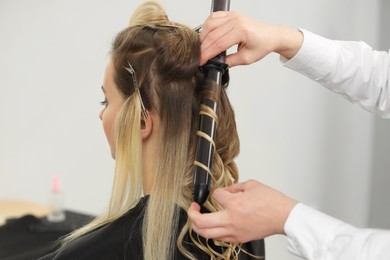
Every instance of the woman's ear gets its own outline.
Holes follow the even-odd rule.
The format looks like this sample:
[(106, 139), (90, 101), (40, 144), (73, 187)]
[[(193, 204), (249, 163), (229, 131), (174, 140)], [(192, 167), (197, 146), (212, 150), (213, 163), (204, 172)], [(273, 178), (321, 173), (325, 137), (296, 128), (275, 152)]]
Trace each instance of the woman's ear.
[(142, 116), (141, 119), (141, 134), (142, 140), (146, 140), (151, 134), (153, 130), (153, 118), (151, 114), (152, 113), (148, 113), (148, 114), (146, 118)]

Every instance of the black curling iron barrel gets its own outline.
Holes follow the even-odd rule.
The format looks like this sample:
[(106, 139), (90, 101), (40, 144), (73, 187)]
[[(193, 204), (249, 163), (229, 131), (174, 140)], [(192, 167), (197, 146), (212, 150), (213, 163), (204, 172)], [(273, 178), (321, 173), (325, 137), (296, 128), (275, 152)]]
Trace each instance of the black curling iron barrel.
[[(198, 137), (197, 141), (194, 176), (193, 191), (193, 197), (194, 201), (201, 205), (206, 201), (209, 195), (212, 179), (212, 171), (211, 171), (215, 149), (215, 144), (214, 142), (216, 134), (217, 124), (217, 103), (212, 100), (206, 99), (202, 101), (200, 112), (199, 125), (199, 129), (197, 133)], [(203, 66), (205, 74), (208, 80), (215, 82), (215, 90), (218, 97), (221, 87), (223, 74), (227, 67), (225, 63), (226, 52), (223, 52), (210, 60)], [(229, 11), (230, 7), (230, 0), (213, 0), (211, 12), (224, 11)]]

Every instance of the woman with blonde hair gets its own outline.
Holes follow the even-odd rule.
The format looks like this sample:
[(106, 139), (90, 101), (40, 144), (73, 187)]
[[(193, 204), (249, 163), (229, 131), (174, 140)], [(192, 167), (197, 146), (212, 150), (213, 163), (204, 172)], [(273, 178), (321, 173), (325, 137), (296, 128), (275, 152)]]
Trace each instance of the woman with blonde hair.
[[(199, 69), (200, 49), (199, 35), (188, 27), (168, 20), (167, 16), (159, 4), (152, 2), (146, 2), (135, 11), (131, 19), (129, 27), (120, 32), (113, 41), (110, 61), (107, 66), (102, 87), (105, 96), (104, 107), (100, 115), (116, 166), (111, 198), (107, 211), (82, 228), (75, 231), (64, 239), (60, 248), (42, 259), (243, 259), (253, 259), (253, 254), (261, 258), (264, 254), (264, 245), (262, 240), (242, 245), (211, 240), (206, 240), (192, 231), (186, 213), (192, 201), (191, 195), (199, 114), (202, 100), (206, 98), (214, 100), (220, 105), (217, 112), (218, 126), (215, 143), (216, 150), (213, 165), (213, 180), (211, 191), (218, 187), (225, 187), (238, 181), (238, 174), (234, 159), (239, 151), (239, 143), (233, 111), (224, 89), (218, 97), (212, 94), (213, 83), (205, 81), (204, 73)], [(206, 201), (204, 211), (218, 211), (218, 204), (210, 198)]]

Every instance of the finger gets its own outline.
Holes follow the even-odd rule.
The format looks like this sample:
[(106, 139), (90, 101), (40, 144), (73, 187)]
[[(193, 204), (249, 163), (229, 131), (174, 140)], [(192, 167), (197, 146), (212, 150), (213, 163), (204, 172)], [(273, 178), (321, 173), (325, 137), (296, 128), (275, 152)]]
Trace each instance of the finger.
[[(228, 208), (229, 202), (231, 202), (233, 197), (236, 195), (226, 189), (222, 188), (217, 188), (213, 193), (212, 195), (215, 200), (223, 207), (221, 208)], [(223, 214), (222, 217), (224, 217)], [(224, 211), (219, 211), (222, 212)]]
[(228, 64), (228, 67), (233, 67), (239, 65), (245, 65), (249, 64), (253, 62), (253, 57), (251, 57), (251, 53), (245, 49), (241, 49), (236, 52), (237, 53), (232, 53), (226, 56), (226, 58), (225, 63)]
[(210, 17), (213, 18), (220, 18), (225, 17), (232, 13), (231, 11), (216, 11), (218, 12), (214, 12), (210, 14)]
[(203, 42), (201, 45), (201, 65), (202, 65), (207, 62), (207, 60), (211, 59), (219, 54), (224, 51), (225, 51), (236, 44), (236, 42), (240, 39), (231, 39), (231, 35), (229, 38), (229, 34), (231, 33), (232, 27), (228, 25), (219, 28), (219, 29), (212, 32), (207, 37)]
[[(188, 210), (188, 215), (192, 222), (192, 229), (198, 234), (203, 237), (208, 238), (216, 239), (228, 242), (226, 238), (234, 239), (228, 234), (230, 233), (226, 227), (212, 226), (212, 218), (213, 214), (218, 215), (214, 213), (204, 214), (202, 215), (200, 212), (200, 207), (197, 203), (193, 202)], [(208, 224), (210, 225), (205, 225), (205, 223)]]
[(229, 14), (228, 16), (210, 21), (205, 25), (205, 28), (200, 37), (201, 43), (201, 53), (205, 56), (201, 59), (203, 63), (219, 54), (220, 53), (237, 44), (240, 43), (239, 33), (237, 33), (233, 30), (236, 28), (236, 14)]
[(232, 193), (243, 192), (245, 189), (245, 185), (247, 184), (243, 183), (238, 183), (234, 184), (225, 188), (224, 189)]
[(198, 212), (200, 213), (200, 210), (201, 208), (198, 203), (194, 202), (192, 202), (188, 210), (189, 211), (193, 214), (197, 214), (195, 213)]
[[(220, 54), (222, 52), (227, 50), (233, 46), (239, 44), (241, 40), (241, 36), (236, 33), (232, 32), (233, 28), (231, 27), (227, 27), (226, 30), (222, 31), (217, 37), (219, 38), (215, 40), (211, 39), (203, 45), (201, 45), (201, 54), (200, 65), (204, 64), (209, 60)], [(231, 67), (236, 65), (240, 62), (234, 62), (234, 60), (230, 62), (232, 63), (227, 63)], [(222, 35), (223, 31), (226, 34)]]
[(194, 227), (193, 226), (193, 231), (194, 231), (199, 235), (205, 238), (212, 239), (214, 239), (227, 242), (235, 242), (236, 238), (230, 234), (229, 230), (225, 228), (220, 228), (202, 229), (198, 229)]
[(196, 202), (192, 202), (188, 210), (187, 211), (188, 217), (193, 221), (197, 219), (198, 219), (201, 214), (200, 211), (200, 207)]
[(228, 12), (218, 11), (220, 12), (215, 12), (209, 15), (209, 16), (204, 23), (203, 26), (200, 36), (200, 41), (203, 42), (204, 38), (206, 38), (209, 32), (213, 31), (214, 30), (224, 24), (225, 24), (229, 14)]
[(245, 61), (242, 57), (240, 52), (236, 52), (238, 53), (232, 53), (226, 56), (225, 61), (225, 62), (228, 66), (228, 68), (231, 68), (239, 65), (243, 65), (247, 63)]
[(187, 212), (188, 216), (191, 220), (193, 225), (196, 229), (215, 228), (219, 227), (224, 226), (224, 220), (223, 222), (224, 217), (222, 212), (206, 213), (201, 214), (199, 210), (199, 205), (195, 204), (197, 203), (192, 203), (190, 207)]
[(207, 62), (208, 59), (210, 59), (236, 45), (238, 45), (238, 52), (227, 55), (225, 63), (226, 62), (230, 68), (239, 65), (248, 64), (248, 59), (245, 47), (246, 47), (246, 38), (245, 31), (236, 25), (236, 20), (232, 20), (227, 23), (216, 30), (212, 32), (210, 32), (208, 37), (204, 41), (201, 46), (201, 62)]

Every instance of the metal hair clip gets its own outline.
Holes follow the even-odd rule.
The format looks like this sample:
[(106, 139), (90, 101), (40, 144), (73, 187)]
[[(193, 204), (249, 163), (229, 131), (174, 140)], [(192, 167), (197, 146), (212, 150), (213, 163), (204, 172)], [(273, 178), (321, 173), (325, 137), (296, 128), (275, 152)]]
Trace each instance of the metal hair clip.
[(128, 60), (128, 63), (129, 67), (124, 67), (132, 76), (133, 81), (134, 91), (137, 91), (140, 99), (141, 107), (141, 111), (145, 119), (147, 118), (148, 114), (143, 102), (142, 99), (140, 92), (138, 83), (136, 73), (130, 62)]
[(201, 24), (197, 26), (192, 29), (198, 33), (200, 33), (201, 32), (203, 28), (203, 24)]

